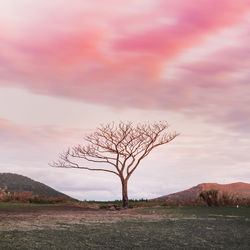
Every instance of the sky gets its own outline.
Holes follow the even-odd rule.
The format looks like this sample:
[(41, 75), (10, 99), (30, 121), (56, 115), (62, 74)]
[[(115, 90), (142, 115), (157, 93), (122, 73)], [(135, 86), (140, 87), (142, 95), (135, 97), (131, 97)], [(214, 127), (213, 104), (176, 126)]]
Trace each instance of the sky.
[(9, 172), (21, 174), (46, 184), (75, 198), (83, 200), (112, 200), (121, 198), (121, 187), (119, 178), (108, 173), (95, 173), (83, 170), (51, 168), (48, 164), (57, 159), (59, 154), (70, 146), (84, 143), (83, 136), (92, 132), (100, 125), (114, 121), (151, 122), (166, 120), (170, 124), (169, 131), (176, 131), (181, 134), (172, 142), (156, 149), (142, 162), (129, 181), (128, 190), (130, 198), (152, 198), (183, 190), (204, 182), (228, 183), (237, 182), (250, 182), (250, 31), (250, 0), (118, 0), (52, 0), (16, 0), (8, 1), (0, 0), (0, 172)]

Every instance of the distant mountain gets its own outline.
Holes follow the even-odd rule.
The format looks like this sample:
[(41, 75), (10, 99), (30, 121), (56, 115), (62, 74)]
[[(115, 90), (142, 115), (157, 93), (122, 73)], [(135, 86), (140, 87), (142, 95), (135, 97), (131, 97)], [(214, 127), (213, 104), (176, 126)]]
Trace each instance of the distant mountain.
[(21, 175), (10, 173), (0, 173), (0, 188), (5, 188), (3, 187), (7, 186), (7, 191), (11, 193), (18, 192), (31, 192), (35, 195), (37, 195), (41, 196), (45, 195), (49, 198), (64, 197), (71, 199), (72, 198), (68, 196), (60, 192), (59, 192), (48, 186), (39, 182), (33, 180), (27, 177)]
[(241, 182), (237, 182), (239, 183), (226, 184), (208, 183), (203, 183), (186, 190), (179, 192), (163, 196), (154, 199), (152, 200), (161, 201), (166, 201), (183, 200), (190, 199), (192, 200), (197, 199), (201, 191), (209, 190), (213, 189), (217, 190), (221, 193), (226, 192), (232, 194), (233, 194), (237, 197), (244, 198), (250, 198), (250, 184)]

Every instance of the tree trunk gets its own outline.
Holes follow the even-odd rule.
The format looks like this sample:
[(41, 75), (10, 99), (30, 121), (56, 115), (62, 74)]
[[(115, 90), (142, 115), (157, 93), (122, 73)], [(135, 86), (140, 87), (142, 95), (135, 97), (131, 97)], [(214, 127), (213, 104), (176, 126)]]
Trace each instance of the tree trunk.
[(127, 208), (128, 206), (128, 197), (127, 186), (127, 182), (126, 180), (122, 180), (122, 204), (124, 208)]

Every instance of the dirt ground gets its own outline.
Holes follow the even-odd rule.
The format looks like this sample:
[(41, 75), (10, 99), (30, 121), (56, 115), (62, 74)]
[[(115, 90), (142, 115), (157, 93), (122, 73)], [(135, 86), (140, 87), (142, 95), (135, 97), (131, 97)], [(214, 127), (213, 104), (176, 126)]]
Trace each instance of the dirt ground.
[(11, 230), (15, 229), (18, 230), (26, 230), (42, 228), (53, 228), (60, 227), (61, 224), (78, 224), (101, 223), (111, 223), (123, 220), (134, 220), (153, 221), (158, 220), (162, 218), (162, 212), (155, 210), (148, 210), (137, 208), (129, 209), (113, 210), (115, 211), (110, 210), (94, 208), (87, 208), (75, 205), (44, 205), (42, 206), (36, 206), (12, 208), (8, 208), (0, 209), (0, 231)]
[(239, 208), (234, 207), (230, 208), (186, 207), (161, 207), (139, 208), (115, 210), (99, 209), (95, 206), (91, 207), (87, 207), (75, 204), (71, 205), (26, 205), (0, 204), (0, 250), (5, 249), (20, 249), (24, 250), (37, 249), (95, 249), (99, 250), (108, 249), (179, 249), (249, 249), (250, 243), (250, 208)]

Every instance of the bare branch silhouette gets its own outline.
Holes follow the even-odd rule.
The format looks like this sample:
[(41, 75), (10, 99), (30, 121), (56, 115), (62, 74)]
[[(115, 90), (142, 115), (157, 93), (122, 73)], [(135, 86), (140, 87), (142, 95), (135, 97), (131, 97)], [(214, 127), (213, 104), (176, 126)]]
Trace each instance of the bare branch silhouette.
[[(132, 122), (120, 122), (119, 124), (115, 124), (114, 122), (99, 126), (96, 131), (85, 136), (86, 145), (77, 145), (60, 154), (58, 161), (51, 164), (52, 167), (67, 168), (75, 168), (93, 171), (102, 171), (111, 173), (116, 175), (120, 178), (122, 185), (122, 190), (123, 206), (128, 207), (128, 201), (127, 184), (129, 179), (144, 158), (148, 156), (151, 151), (157, 147), (168, 143), (180, 134), (175, 132), (171, 133), (167, 131), (169, 124), (165, 121), (160, 121), (152, 124), (148, 123), (140, 123), (134, 126)], [(102, 168), (88, 167), (84, 166), (79, 163), (79, 160), (85, 160), (94, 164), (96, 163), (103, 164)]]

